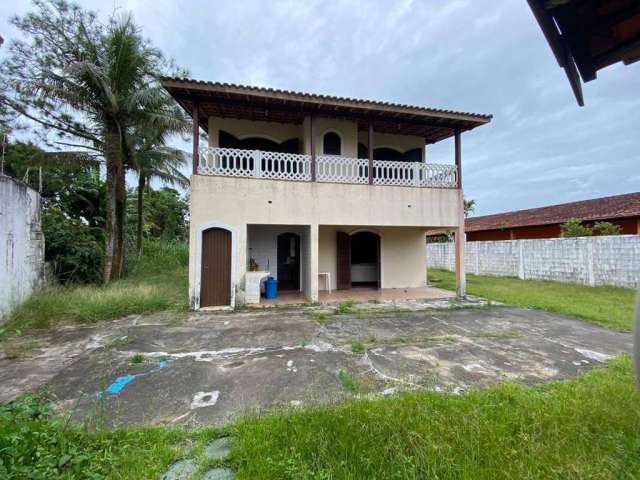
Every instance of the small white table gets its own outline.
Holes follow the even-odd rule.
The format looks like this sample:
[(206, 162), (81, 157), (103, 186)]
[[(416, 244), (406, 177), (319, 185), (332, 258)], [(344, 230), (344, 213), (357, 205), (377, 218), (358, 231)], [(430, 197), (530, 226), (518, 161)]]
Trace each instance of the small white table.
[(320, 277), (324, 276), (324, 280), (325, 290), (328, 290), (328, 293), (331, 294), (331, 277), (330, 272), (319, 272), (318, 275)]

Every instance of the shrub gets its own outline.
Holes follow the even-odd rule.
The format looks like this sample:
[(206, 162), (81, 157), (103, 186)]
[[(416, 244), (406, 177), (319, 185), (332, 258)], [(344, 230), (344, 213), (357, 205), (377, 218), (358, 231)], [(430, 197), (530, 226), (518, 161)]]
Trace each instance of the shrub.
[(593, 229), (600, 235), (620, 235), (622, 230), (620, 226), (604, 221), (595, 222)]
[(42, 226), (45, 238), (45, 260), (51, 263), (54, 274), (58, 280), (64, 283), (92, 283), (101, 281), (101, 267), (104, 255), (105, 238), (103, 229), (87, 225), (78, 220), (66, 217), (62, 211), (56, 208), (44, 210), (42, 217)]
[(575, 237), (590, 236), (593, 234), (593, 230), (589, 227), (582, 224), (580, 220), (576, 218), (571, 218), (564, 223), (561, 227), (563, 237)]

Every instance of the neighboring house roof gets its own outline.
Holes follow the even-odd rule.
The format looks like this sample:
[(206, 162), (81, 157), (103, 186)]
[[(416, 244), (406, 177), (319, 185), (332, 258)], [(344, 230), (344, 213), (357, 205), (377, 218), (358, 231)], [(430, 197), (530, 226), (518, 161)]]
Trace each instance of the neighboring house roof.
[(579, 105), (584, 105), (581, 81), (587, 82), (595, 79), (598, 70), (621, 61), (626, 65), (640, 60), (640, 3), (636, 0), (528, 0), (529, 5), (553, 52), (560, 67), (564, 68)]
[[(204, 117), (215, 116), (287, 123), (302, 123), (304, 117), (311, 114), (351, 119), (357, 122), (361, 129), (366, 129), (372, 123), (377, 132), (422, 136), (427, 142), (432, 143), (452, 136), (456, 130), (465, 131), (490, 122), (493, 115), (480, 114), (392, 103), (274, 89), (173, 77), (163, 77), (160, 82), (189, 113), (197, 100)], [(201, 127), (207, 130), (206, 117), (201, 120)]]
[(640, 216), (640, 192), (626, 194), (537, 208), (469, 218), (465, 219), (465, 230), (469, 232), (521, 227), (564, 223), (571, 218), (577, 218), (583, 221), (591, 221)]

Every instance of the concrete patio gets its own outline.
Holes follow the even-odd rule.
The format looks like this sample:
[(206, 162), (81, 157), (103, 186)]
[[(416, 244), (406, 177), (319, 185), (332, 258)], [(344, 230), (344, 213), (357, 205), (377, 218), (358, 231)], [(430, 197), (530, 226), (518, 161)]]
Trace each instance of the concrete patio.
[[(118, 321), (88, 326), (72, 326), (11, 341), (12, 354), (0, 357), (0, 401), (10, 400), (25, 391), (47, 391), (62, 411), (71, 412), (76, 420), (104, 421), (107, 425), (146, 424), (223, 424), (239, 416), (276, 408), (337, 401), (359, 395), (386, 395), (409, 389), (426, 389), (457, 394), (467, 390), (505, 381), (531, 384), (567, 378), (604, 364), (609, 357), (631, 350), (632, 336), (561, 316), (524, 309), (467, 304), (468, 308), (449, 300), (364, 303), (341, 315), (329, 306), (264, 309), (238, 312), (184, 314), (163, 313), (129, 317)], [(356, 393), (340, 380), (346, 376), (352, 379)], [(136, 353), (145, 356), (141, 364), (130, 361)]]

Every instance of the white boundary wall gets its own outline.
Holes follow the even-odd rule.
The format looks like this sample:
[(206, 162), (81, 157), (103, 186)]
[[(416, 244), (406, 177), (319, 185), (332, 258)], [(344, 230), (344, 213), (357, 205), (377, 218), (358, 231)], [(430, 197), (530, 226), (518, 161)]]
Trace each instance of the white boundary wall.
[[(592, 236), (591, 237), (467, 242), (465, 246), (465, 263), (467, 272), (479, 275), (511, 276), (523, 279), (534, 279), (578, 283), (589, 285), (609, 285), (633, 288), (640, 287), (640, 235)], [(427, 247), (427, 262), (429, 268), (438, 268), (453, 271), (455, 263), (454, 243), (429, 243)]]
[(26, 299), (30, 294), (42, 281), (44, 277), (44, 239), (41, 228), (40, 215), (40, 195), (25, 184), (8, 176), (0, 175), (0, 315), (7, 313), (14, 307)]

